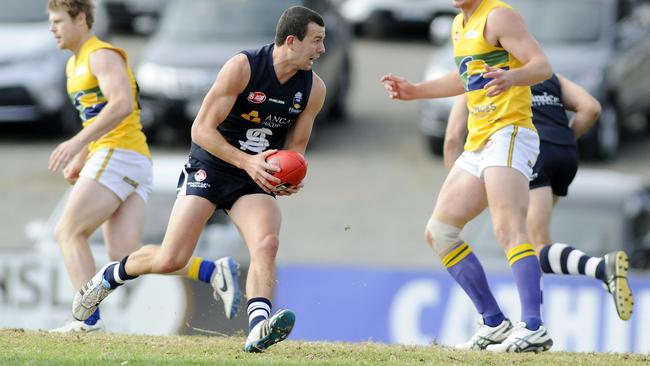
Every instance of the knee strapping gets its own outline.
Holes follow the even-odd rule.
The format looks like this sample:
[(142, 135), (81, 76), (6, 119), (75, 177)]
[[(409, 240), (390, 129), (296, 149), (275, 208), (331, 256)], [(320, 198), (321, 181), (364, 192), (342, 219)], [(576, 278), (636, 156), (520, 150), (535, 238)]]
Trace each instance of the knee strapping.
[(427, 229), (432, 239), (432, 247), (434, 251), (441, 258), (449, 252), (453, 246), (457, 244), (460, 240), (459, 236), (462, 229), (439, 221), (434, 219), (430, 219), (427, 224)]

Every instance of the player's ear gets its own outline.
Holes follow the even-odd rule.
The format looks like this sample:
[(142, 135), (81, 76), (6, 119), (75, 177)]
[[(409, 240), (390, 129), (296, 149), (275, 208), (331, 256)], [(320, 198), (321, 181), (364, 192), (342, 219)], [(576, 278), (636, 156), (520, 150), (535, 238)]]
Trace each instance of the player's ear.
[(86, 14), (83, 12), (79, 12), (73, 19), (75, 23), (80, 24), (85, 24), (86, 22)]
[(294, 43), (296, 39), (297, 38), (293, 35), (289, 35), (286, 37), (285, 44), (290, 47), (293, 47)]

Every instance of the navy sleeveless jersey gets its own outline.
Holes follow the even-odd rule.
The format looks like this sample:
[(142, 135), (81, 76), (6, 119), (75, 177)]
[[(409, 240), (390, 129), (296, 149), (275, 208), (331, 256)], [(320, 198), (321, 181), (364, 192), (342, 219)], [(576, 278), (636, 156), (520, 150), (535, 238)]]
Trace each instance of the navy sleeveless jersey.
[(569, 126), (569, 122), (562, 99), (562, 93), (560, 83), (557, 75), (553, 74), (551, 78), (535, 85), (531, 86), (532, 98), (532, 102), (533, 122), (538, 132), (541, 141), (549, 142), (560, 145), (576, 145), (576, 140), (573, 131)]
[[(247, 56), (251, 70), (250, 80), (246, 88), (237, 98), (229, 114), (217, 129), (224, 137), (228, 143), (249, 154), (256, 154), (269, 149), (283, 149), (287, 134), (293, 122), (302, 112), (306, 106), (311, 92), (313, 77), (312, 71), (299, 70), (293, 77), (283, 84), (279, 83), (273, 64), (273, 54), (274, 44), (270, 44), (256, 50), (247, 50), (242, 52)], [(211, 154), (196, 144), (192, 142), (191, 156), (205, 162), (218, 167), (224, 168), (233, 173), (245, 174), (243, 170), (239, 169)]]

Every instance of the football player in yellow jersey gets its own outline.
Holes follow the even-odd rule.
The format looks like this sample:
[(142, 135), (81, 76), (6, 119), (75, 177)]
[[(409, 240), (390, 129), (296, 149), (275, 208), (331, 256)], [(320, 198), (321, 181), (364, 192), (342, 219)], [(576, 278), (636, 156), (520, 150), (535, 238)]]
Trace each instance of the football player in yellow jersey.
[[(145, 204), (152, 185), (152, 164), (150, 152), (140, 122), (140, 109), (138, 103), (138, 89), (124, 51), (98, 39), (92, 33), (94, 7), (91, 0), (49, 0), (47, 7), (49, 13), (50, 27), (59, 48), (73, 52), (66, 66), (67, 88), (72, 102), (79, 112), (84, 128), (73, 137), (58, 145), (51, 154), (48, 168), (54, 172), (62, 168), (64, 177), (73, 187), (62, 217), (55, 230), (55, 238), (60, 247), (69, 276), (75, 290), (80, 289), (93, 275), (96, 269), (87, 238), (102, 224), (108, 256), (111, 260), (121, 259), (138, 249), (143, 228)], [(236, 314), (241, 296), (237, 283), (237, 264), (229, 256), (214, 262), (195, 257), (184, 268), (174, 273), (212, 284), (216, 297), (222, 298), (228, 319)], [(89, 332), (103, 329), (98, 309), (85, 321), (74, 321), (54, 330), (58, 332), (81, 331)], [(131, 278), (116, 271), (113, 277), (119, 282)], [(232, 284), (222, 291), (223, 280)]]
[[(527, 236), (526, 221), (529, 181), (539, 150), (539, 138), (532, 123), (530, 86), (549, 78), (552, 73), (548, 60), (535, 39), (527, 30), (523, 18), (507, 4), (497, 0), (453, 0), (453, 5), (461, 11), (453, 21), (451, 36), (458, 70), (436, 79), (414, 84), (403, 78), (390, 74), (383, 76), (381, 80), (391, 99), (406, 100), (455, 96), (464, 93), (467, 97), (470, 114), (468, 121), (469, 132), (464, 152), (454, 164), (441, 189), (433, 213), (426, 226), (425, 238), (440, 258), (448, 271), (469, 296), (482, 317), (482, 323), (471, 340), (458, 348), (483, 349), (498, 352), (536, 352), (549, 350), (553, 342), (541, 322), (541, 273), (539, 261)], [(459, 238), (462, 228), (487, 207), (491, 210), (494, 234), (505, 252), (518, 289), (521, 305), (521, 320), (514, 327), (502, 312), (489, 288), (483, 268), (468, 244)]]

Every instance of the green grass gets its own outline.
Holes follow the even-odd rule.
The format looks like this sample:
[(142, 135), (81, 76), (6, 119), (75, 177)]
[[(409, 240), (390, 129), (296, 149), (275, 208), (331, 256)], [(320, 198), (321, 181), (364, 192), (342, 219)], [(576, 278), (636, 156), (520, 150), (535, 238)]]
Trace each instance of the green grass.
[(140, 336), (117, 334), (56, 334), (18, 329), (0, 330), (0, 365), (519, 365), (587, 365), (591, 366), (606, 365), (650, 365), (650, 355), (575, 353), (548, 352), (541, 354), (492, 354), (485, 352), (462, 352), (439, 346), (405, 346), (370, 343), (343, 343), (286, 341), (272, 347), (263, 354), (249, 354), (242, 351), (244, 337), (168, 336)]

